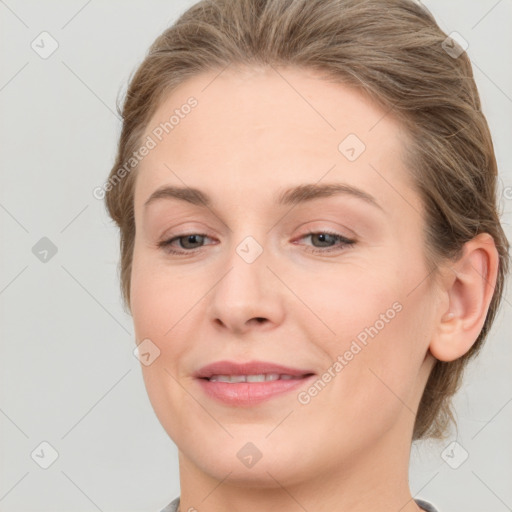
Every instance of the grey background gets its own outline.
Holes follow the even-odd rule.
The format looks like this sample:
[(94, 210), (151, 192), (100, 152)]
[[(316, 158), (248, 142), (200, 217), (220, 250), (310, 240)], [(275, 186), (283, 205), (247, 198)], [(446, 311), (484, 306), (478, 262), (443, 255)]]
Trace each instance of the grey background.
[[(153, 39), (194, 1), (70, 1), (0, 0), (0, 139), (1, 143), (0, 238), (0, 511), (157, 511), (179, 494), (177, 450), (157, 420), (145, 392), (139, 361), (135, 359), (132, 320), (122, 309), (117, 277), (118, 235), (101, 202), (93, 197), (92, 189), (103, 184), (113, 163), (120, 123), (115, 110), (116, 99)], [(511, 371), (512, 350), (508, 335), (511, 327), (512, 298), (508, 294), (482, 356), (468, 368), (464, 386), (456, 398), (459, 428), (451, 438), (459, 443), (451, 454), (446, 443), (426, 442), (413, 444), (410, 476), (412, 494), (436, 503), (440, 511), (497, 512), (512, 510), (512, 384)], [(425, 0), (445, 32), (458, 31), (469, 43), (468, 50), (494, 140), (501, 176), (503, 221), (509, 237), (512, 208), (512, 65), (510, 61), (512, 0), (449, 1)], [(60, 47), (45, 60), (30, 47), (42, 31), (48, 31)], [(58, 459), (46, 470), (35, 462), (45, 440), (58, 451)], [(42, 263), (31, 250), (45, 236), (57, 247), (57, 253)]]

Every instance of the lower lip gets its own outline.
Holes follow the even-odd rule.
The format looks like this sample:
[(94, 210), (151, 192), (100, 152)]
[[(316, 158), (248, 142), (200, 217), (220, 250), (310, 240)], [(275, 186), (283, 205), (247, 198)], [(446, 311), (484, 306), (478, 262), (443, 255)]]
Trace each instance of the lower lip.
[(254, 382), (231, 383), (215, 381), (212, 382), (206, 379), (198, 379), (200, 385), (207, 395), (225, 404), (237, 406), (250, 406), (258, 404), (293, 390), (309, 382), (315, 375), (296, 379)]

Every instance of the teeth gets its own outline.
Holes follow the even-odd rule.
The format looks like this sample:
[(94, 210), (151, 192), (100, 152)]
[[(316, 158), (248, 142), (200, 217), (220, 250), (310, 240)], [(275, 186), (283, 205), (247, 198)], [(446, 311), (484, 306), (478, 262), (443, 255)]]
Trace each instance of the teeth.
[(269, 374), (245, 375), (214, 375), (208, 379), (213, 382), (226, 382), (230, 383), (249, 382), (261, 382), (279, 380), (287, 380), (299, 378), (294, 376), (283, 374), (271, 373)]
[(254, 375), (240, 376), (247, 382), (263, 382), (267, 379), (266, 378), (264, 374), (260, 374), (258, 375)]

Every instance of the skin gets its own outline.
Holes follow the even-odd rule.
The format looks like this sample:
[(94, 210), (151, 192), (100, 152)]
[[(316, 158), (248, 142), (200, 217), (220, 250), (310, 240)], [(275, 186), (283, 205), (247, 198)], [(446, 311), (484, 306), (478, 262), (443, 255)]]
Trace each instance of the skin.
[[(181, 509), (205, 512), (280, 510), (284, 511), (417, 512), (408, 484), (408, 467), (415, 414), (435, 357), (446, 361), (462, 356), (475, 341), (485, 318), (496, 277), (497, 253), (492, 240), (486, 233), (467, 243), (462, 260), (439, 267), (439, 281), (430, 280), (424, 256), (423, 207), (401, 160), (401, 149), (408, 139), (397, 121), (351, 87), (328, 82), (314, 72), (289, 68), (253, 68), (201, 74), (187, 81), (165, 98), (149, 123), (145, 137), (193, 95), (199, 105), (139, 163), (135, 188), (136, 234), (131, 283), (131, 307), (138, 344), (147, 337), (160, 349), (160, 356), (142, 370), (148, 395), (160, 422), (179, 449)], [(232, 407), (207, 398), (192, 375), (201, 367), (216, 360), (265, 360), (310, 370), (320, 376), (349, 348), (357, 335), (373, 324), (397, 301), (402, 308), (306, 406), (297, 400), (298, 389), (252, 407)], [(374, 197), (381, 209), (355, 196), (340, 194), (316, 199), (293, 207), (277, 205), (272, 199), (281, 189), (307, 183), (342, 183), (357, 187)], [(149, 196), (162, 185), (197, 187), (212, 197), (209, 208), (167, 197), (143, 207)], [(351, 132), (366, 144), (366, 150), (352, 163), (337, 148)], [(250, 235), (264, 250), (254, 262), (248, 264), (235, 250)], [(236, 456), (247, 442), (255, 444), (263, 457), (249, 469)], [(335, 238), (323, 242), (307, 232), (334, 232), (356, 242), (344, 247)], [(172, 248), (187, 254), (175, 256), (157, 243), (177, 236)], [(186, 245), (188, 234), (208, 235)], [(337, 251), (320, 253), (333, 246)]]

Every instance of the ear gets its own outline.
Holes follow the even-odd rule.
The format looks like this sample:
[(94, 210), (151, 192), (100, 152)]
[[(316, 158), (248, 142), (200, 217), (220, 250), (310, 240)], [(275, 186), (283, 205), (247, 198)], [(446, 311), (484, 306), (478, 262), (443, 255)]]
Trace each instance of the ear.
[(499, 261), (499, 256), (492, 236), (487, 233), (481, 233), (464, 245), (462, 256), (456, 261), (448, 264), (442, 282), (442, 292), (444, 300), (440, 301), (441, 307), (438, 316), (438, 324), (433, 335), (429, 348), (433, 356), (442, 361), (452, 361), (464, 355), (472, 347), (481, 331), (485, 321), (496, 283)]

